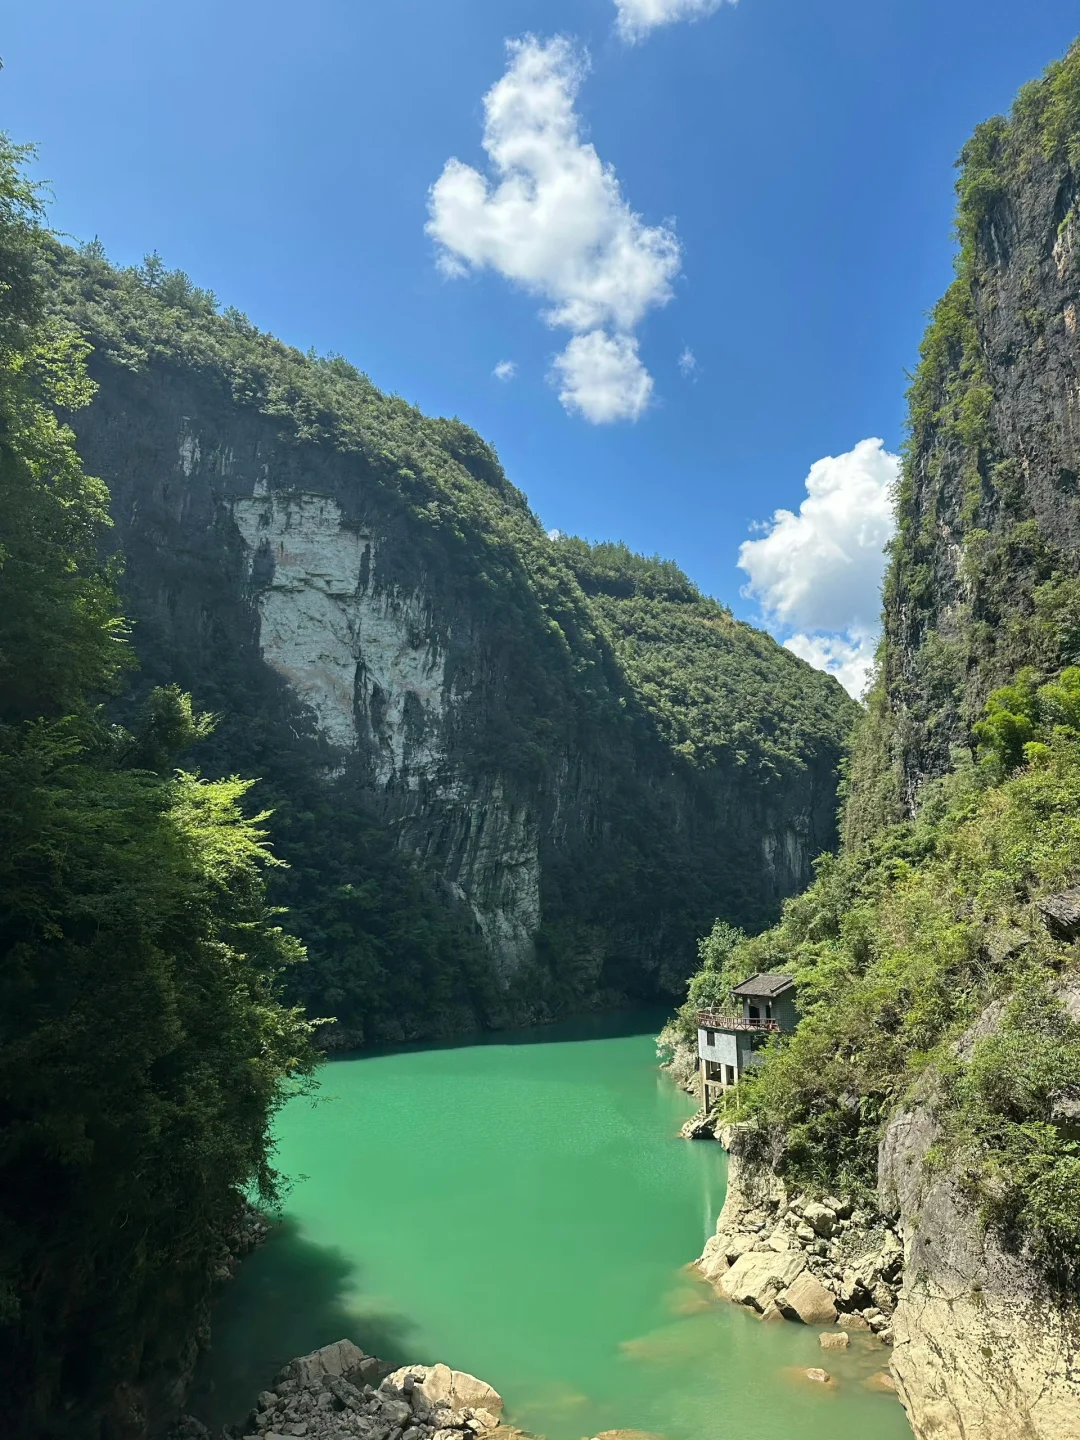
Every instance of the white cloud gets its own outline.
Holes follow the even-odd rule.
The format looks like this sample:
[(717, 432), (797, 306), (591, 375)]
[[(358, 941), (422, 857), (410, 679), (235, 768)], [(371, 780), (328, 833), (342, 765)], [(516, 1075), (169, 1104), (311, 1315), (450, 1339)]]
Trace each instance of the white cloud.
[(615, 0), (618, 16), (617, 27), (621, 36), (631, 42), (644, 38), (654, 28), (677, 21), (701, 19), (716, 12), (725, 0)]
[(781, 633), (796, 631), (786, 643), (795, 653), (838, 676), (852, 693), (861, 694), (863, 679), (871, 661), (879, 626), (881, 584), (886, 561), (883, 549), (894, 531), (893, 494), (900, 460), (885, 450), (881, 439), (865, 439), (844, 455), (824, 457), (812, 466), (806, 480), (806, 494), (798, 513), (777, 509), (760, 539), (745, 541), (740, 548), (738, 565), (750, 576), (743, 593), (758, 600), (769, 623)]
[[(484, 98), (483, 146), (490, 161), (490, 177), (453, 157), (430, 190), (427, 230), (439, 247), (439, 265), (449, 276), (490, 268), (546, 301), (542, 316), (549, 325), (568, 328), (599, 352), (598, 334), (611, 354), (634, 352), (635, 365), (622, 364), (630, 388), (620, 405), (589, 408), (568, 402), (590, 418), (599, 412), (611, 418), (634, 418), (641, 413), (642, 366), (630, 333), (651, 307), (668, 303), (680, 264), (680, 248), (671, 225), (648, 226), (627, 204), (613, 170), (582, 137), (575, 102), (587, 69), (587, 57), (562, 36), (546, 41), (530, 36), (508, 43), (509, 68)], [(571, 368), (583, 362), (573, 340), (557, 364)]]
[(794, 635), (783, 642), (783, 646), (816, 668), (834, 675), (855, 699), (863, 698), (871, 675), (877, 641), (876, 634), (855, 629), (842, 634), (820, 636)]
[(559, 397), (567, 411), (580, 413), (593, 423), (608, 423), (622, 419), (637, 420), (646, 407), (653, 389), (653, 380), (639, 359), (636, 340), (626, 335), (610, 336), (601, 329), (575, 336), (554, 362), (552, 378), (559, 387)]
[(689, 347), (685, 346), (678, 358), (677, 363), (679, 369), (684, 378), (689, 379), (695, 378), (699, 367), (695, 356)]
[(516, 374), (517, 368), (516, 362), (508, 360), (502, 360), (495, 365), (492, 373), (495, 378), (503, 382), (507, 382), (514, 378)]

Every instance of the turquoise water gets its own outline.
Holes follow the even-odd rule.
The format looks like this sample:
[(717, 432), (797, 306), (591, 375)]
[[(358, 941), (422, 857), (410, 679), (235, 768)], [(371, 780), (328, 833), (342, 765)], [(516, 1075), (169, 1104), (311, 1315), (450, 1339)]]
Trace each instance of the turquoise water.
[[(887, 1362), (887, 1351), (867, 1335), (847, 1353), (821, 1352), (814, 1331), (784, 1323), (764, 1324), (740, 1308), (721, 1302), (685, 1269), (713, 1228), (724, 1194), (725, 1158), (719, 1145), (675, 1138), (693, 1103), (657, 1071), (652, 1037), (661, 1017), (648, 1016), (527, 1032), (472, 1045), (367, 1056), (327, 1065), (318, 1099), (296, 1101), (278, 1118), (279, 1165), (296, 1180), (280, 1227), (226, 1290), (214, 1320), (214, 1347), (201, 1368), (192, 1410), (212, 1426), (240, 1419), (283, 1361), (343, 1335), (391, 1361), (443, 1361), (489, 1380), (506, 1396), (509, 1419), (552, 1440), (572, 1440), (625, 1426), (680, 1440), (905, 1440), (911, 1435), (896, 1398), (868, 1390), (867, 1379)], [(836, 1381), (827, 1387), (809, 1385), (799, 1370), (824, 1363)]]

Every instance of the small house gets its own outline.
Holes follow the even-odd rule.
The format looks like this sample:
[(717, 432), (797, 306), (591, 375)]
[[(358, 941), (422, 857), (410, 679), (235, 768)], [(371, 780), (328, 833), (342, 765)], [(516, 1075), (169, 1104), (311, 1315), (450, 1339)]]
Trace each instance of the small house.
[(698, 1013), (698, 1066), (701, 1073), (702, 1104), (708, 1109), (722, 1092), (738, 1082), (746, 1071), (761, 1062), (760, 1050), (771, 1035), (792, 1031), (798, 1022), (795, 984), (790, 976), (768, 973), (753, 976), (732, 989), (732, 1012), (702, 1011)]

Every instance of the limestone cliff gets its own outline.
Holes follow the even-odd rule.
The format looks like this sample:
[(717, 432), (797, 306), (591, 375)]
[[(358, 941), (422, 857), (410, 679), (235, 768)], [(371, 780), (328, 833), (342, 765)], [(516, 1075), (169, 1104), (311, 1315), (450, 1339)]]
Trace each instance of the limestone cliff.
[(396, 1038), (549, 1016), (572, 1008), (675, 993), (692, 962), (694, 937), (717, 915), (759, 926), (809, 877), (812, 858), (833, 844), (837, 766), (855, 709), (838, 686), (698, 593), (673, 565), (547, 536), (486, 445), (457, 421), (429, 420), (340, 361), (309, 359), (185, 291), (56, 247), (51, 277), (57, 312), (89, 336), (97, 398), (72, 420), (87, 467), (109, 483), (125, 596), (145, 680), (176, 679), (222, 719), (197, 758), (206, 770), (261, 775), (278, 853), (291, 864), (277, 887), (312, 955), (299, 993), (315, 1012), (339, 1016), (346, 1041)]
[(1020, 94), (1011, 116), (987, 121), (963, 150), (958, 188), (958, 278), (933, 311), (910, 394), (910, 433), (898, 504), (898, 533), (885, 589), (882, 665), (874, 706), (879, 722), (865, 731), (855, 767), (856, 795), (847, 813), (850, 839), (864, 839), (879, 822), (913, 813), (924, 782), (950, 769), (952, 747), (968, 745), (970, 728), (990, 692), (1026, 664), (1049, 673), (1080, 658), (1080, 350), (1076, 320), (1080, 301), (1080, 67), (1075, 50)]

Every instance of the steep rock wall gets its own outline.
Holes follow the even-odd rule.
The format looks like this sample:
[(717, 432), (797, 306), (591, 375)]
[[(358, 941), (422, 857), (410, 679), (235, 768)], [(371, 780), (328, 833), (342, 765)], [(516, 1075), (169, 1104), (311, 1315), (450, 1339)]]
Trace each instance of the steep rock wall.
[(933, 312), (909, 396), (911, 428), (899, 496), (897, 540), (885, 587), (883, 664), (876, 699), (879, 722), (864, 734), (855, 766), (856, 798), (849, 810), (849, 838), (864, 839), (878, 822), (913, 813), (923, 784), (950, 769), (952, 748), (964, 745), (989, 693), (1027, 664), (1047, 673), (1080, 658), (1080, 347), (1076, 320), (1080, 304), (1080, 109), (1075, 52), (1022, 92), (1011, 116), (981, 125), (960, 158), (957, 279)]
[[(662, 632), (676, 614), (693, 646), (708, 645), (721, 701), (707, 741), (690, 756), (651, 709), (658, 686), (635, 683), (625, 666), (619, 617), (582, 592), (575, 560), (547, 537), (482, 441), (456, 422), (430, 421), (338, 362), (313, 362), (224, 317), (170, 312), (139, 279), (57, 249), (58, 309), (92, 338), (96, 400), (71, 419), (88, 468), (108, 482), (143, 685), (175, 679), (222, 718), (195, 758), (206, 769), (262, 776), (261, 798), (275, 809), (274, 844), (292, 870), (277, 882), (312, 955), (299, 994), (318, 1013), (338, 1015), (344, 1040), (389, 1039), (547, 1017), (570, 1009), (676, 992), (693, 963), (694, 941), (717, 914), (757, 927), (809, 877), (812, 858), (835, 843), (836, 770), (854, 708), (836, 685), (699, 595), (676, 570), (673, 595), (652, 596), (642, 579), (617, 581)], [(657, 640), (634, 634), (639, 659)]]

